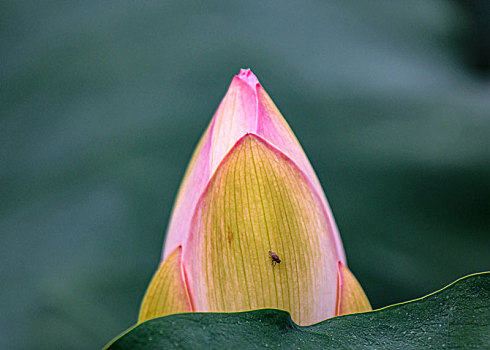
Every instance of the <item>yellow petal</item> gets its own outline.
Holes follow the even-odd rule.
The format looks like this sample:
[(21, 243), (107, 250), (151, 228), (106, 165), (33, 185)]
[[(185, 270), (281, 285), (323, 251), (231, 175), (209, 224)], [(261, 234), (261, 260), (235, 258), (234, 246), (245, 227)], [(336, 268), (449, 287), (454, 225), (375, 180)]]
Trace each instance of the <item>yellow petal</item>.
[(371, 306), (368, 299), (359, 283), (355, 277), (346, 266), (344, 266), (339, 260), (338, 265), (338, 297), (337, 302), (336, 315), (340, 315), (363, 312), (372, 310)]
[[(248, 134), (237, 143), (218, 168), (197, 207), (184, 255), (194, 302), (195, 311), (242, 311), (260, 308), (277, 308), (289, 311), (294, 321), (303, 325), (314, 323), (335, 315), (337, 289), (337, 263), (339, 259), (326, 213), (320, 198), (307, 178), (289, 158), (256, 135)], [(282, 261), (274, 265), (268, 251), (273, 251)]]
[(142, 322), (152, 318), (164, 316), (170, 314), (192, 311), (191, 301), (186, 287), (185, 276), (181, 262), (182, 254), (182, 248), (178, 247), (161, 264), (153, 277), (144, 297), (140, 310), (139, 318), (138, 322)]

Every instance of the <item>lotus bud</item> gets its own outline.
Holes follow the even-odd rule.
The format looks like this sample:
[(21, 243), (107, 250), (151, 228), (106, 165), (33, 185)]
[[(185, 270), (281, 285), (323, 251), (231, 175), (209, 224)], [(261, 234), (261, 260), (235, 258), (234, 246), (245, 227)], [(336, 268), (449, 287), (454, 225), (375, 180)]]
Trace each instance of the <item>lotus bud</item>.
[(179, 312), (233, 312), (264, 308), (276, 308), (288, 311), (295, 322), (301, 325), (309, 325), (337, 315), (371, 310), (370, 304), (360, 285), (347, 267), (342, 242), (327, 200), (314, 171), (294, 134), (251, 70), (242, 70), (233, 79), (227, 92), (195, 150), (178, 193), (167, 233), (162, 261), (149, 286), (141, 306), (139, 321)]

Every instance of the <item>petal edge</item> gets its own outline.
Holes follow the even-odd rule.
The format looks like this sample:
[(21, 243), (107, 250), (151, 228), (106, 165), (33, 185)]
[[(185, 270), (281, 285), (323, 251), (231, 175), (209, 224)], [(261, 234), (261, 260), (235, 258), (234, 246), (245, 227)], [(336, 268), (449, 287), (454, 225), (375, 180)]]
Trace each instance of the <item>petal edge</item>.
[(146, 292), (141, 305), (138, 324), (152, 318), (164, 316), (170, 314), (186, 312), (192, 311), (192, 302), (186, 286), (185, 276), (185, 272), (182, 265), (182, 247), (179, 246), (162, 262), (153, 277)]
[(338, 264), (337, 276), (338, 280), (337, 285), (337, 295), (336, 316), (354, 313), (364, 312), (372, 310), (371, 306), (367, 297), (358, 281), (348, 268), (339, 261)]

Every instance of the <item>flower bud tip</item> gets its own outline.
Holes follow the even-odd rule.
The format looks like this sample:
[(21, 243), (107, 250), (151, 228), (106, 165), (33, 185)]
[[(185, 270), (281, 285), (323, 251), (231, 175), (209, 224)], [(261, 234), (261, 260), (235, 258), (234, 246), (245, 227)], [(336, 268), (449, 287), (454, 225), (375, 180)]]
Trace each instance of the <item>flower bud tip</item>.
[(256, 87), (256, 86), (260, 84), (257, 78), (253, 72), (249, 69), (241, 69), (237, 77), (246, 83), (251, 87), (254, 92)]

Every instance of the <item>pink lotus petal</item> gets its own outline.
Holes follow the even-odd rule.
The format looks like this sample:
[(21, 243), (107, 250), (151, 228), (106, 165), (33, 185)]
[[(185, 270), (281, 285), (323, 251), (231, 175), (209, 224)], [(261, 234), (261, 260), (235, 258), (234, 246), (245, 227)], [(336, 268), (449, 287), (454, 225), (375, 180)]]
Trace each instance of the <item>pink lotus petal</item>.
[(306, 176), (322, 201), (329, 226), (328, 234), (332, 235), (338, 259), (345, 264), (345, 256), (339, 234), (330, 208), (320, 184), (312, 167), (295, 136), (282, 116), (253, 73), (248, 69), (242, 69), (238, 75), (234, 77), (228, 90), (205, 133), (202, 137), (190, 163), (178, 194), (167, 233), (164, 252), (164, 258), (168, 256), (178, 245), (184, 245), (188, 238), (192, 217), (199, 199), (219, 165), (225, 156), (242, 137), (247, 134), (256, 134), (291, 159)]

